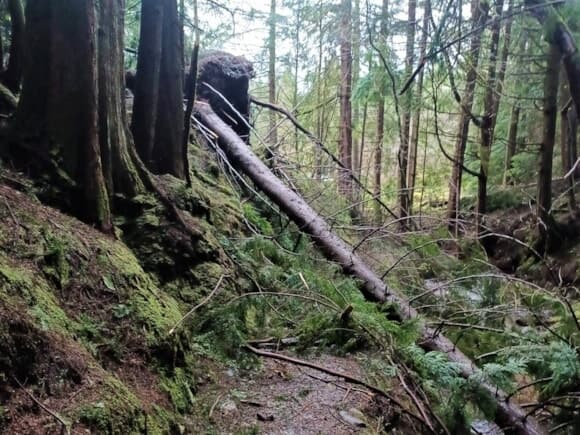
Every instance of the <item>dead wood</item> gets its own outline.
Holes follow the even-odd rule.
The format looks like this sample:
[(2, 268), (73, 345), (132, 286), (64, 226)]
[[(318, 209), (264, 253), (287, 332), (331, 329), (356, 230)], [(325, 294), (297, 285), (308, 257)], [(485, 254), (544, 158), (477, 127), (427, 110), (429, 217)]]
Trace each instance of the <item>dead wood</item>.
[[(321, 150), (330, 157), (333, 162), (342, 169), (346, 169), (345, 165), (312, 133), (299, 123), (299, 122), (293, 114), (285, 108), (281, 106), (259, 100), (252, 96), (250, 96), (250, 101), (255, 104), (277, 112), (285, 116), (297, 129), (303, 133)], [(372, 196), (377, 203), (394, 218), (398, 219), (397, 215), (378, 197), (351, 171), (348, 176), (366, 193)]]
[[(401, 295), (390, 289), (368, 265), (352, 251), (351, 247), (335, 233), (327, 222), (299, 195), (279, 180), (270, 170), (247, 146), (244, 142), (212, 109), (208, 103), (198, 102), (195, 107), (196, 115), (206, 127), (216, 135), (220, 146), (232, 164), (242, 173), (249, 177), (257, 187), (261, 190), (289, 216), (303, 232), (309, 234), (327, 258), (341, 265), (345, 273), (355, 277), (361, 281), (361, 291), (368, 300), (392, 303), (398, 308), (401, 318), (406, 320), (417, 318), (418, 314)], [(467, 379), (477, 379), (481, 387), (496, 404), (496, 422), (501, 427), (508, 427), (516, 433), (529, 435), (544, 434), (545, 430), (517, 404), (509, 402), (505, 393), (490, 383), (481, 380), (483, 376), (477, 366), (448, 339), (440, 334), (438, 330), (424, 326), (421, 332), (420, 346), (429, 351), (437, 351), (446, 354), (449, 360), (457, 364), (463, 377)]]

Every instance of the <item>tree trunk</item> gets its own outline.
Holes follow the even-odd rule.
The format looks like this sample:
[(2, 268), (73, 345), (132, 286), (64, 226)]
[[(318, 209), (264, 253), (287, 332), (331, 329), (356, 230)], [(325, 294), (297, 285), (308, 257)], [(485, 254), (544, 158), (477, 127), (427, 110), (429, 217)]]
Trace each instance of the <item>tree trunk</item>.
[(2, 75), (2, 82), (14, 93), (19, 93), (23, 74), (25, 39), (25, 22), (24, 9), (21, 0), (8, 0), (8, 4), (11, 23), (11, 43), (7, 68)]
[[(38, 58), (47, 60), (44, 71), (40, 70), (41, 65), (29, 62), (25, 68), (37, 70), (36, 74), (44, 76), (49, 80), (43, 80), (40, 95), (32, 95), (23, 89), (22, 98), (46, 99), (46, 104), (39, 115), (46, 130), (41, 132), (52, 146), (51, 153), (58, 155), (62, 163), (62, 168), (77, 185), (74, 196), (71, 201), (75, 214), (107, 231), (111, 231), (112, 227), (110, 206), (99, 146), (99, 126), (98, 119), (99, 107), (98, 90), (97, 23), (96, 8), (93, 1), (64, 0), (59, 1), (33, 0), (27, 3), (27, 10), (34, 19), (29, 20), (28, 32), (35, 33), (34, 22), (38, 11), (45, 8), (38, 3), (46, 3), (47, 8), (44, 20), (50, 20), (46, 43), (41, 46), (28, 46), (27, 50), (31, 52), (31, 59)], [(36, 83), (25, 82), (24, 87), (36, 88)], [(71, 53), (75, 53), (75, 61), (71, 62)], [(23, 101), (22, 106), (27, 107), (28, 103)], [(28, 74), (29, 79), (34, 74)]]
[[(352, 80), (353, 86), (356, 86), (360, 75), (361, 49), (361, 33), (360, 0), (354, 0), (353, 29), (353, 76)], [(360, 104), (356, 99), (353, 103), (353, 114), (352, 127), (353, 135), (352, 158), (352, 169), (355, 176), (360, 175), (361, 161), (359, 160), (362, 137), (357, 131), (360, 119)], [(358, 194), (356, 199), (358, 202)]]
[[(319, 0), (318, 8), (317, 27), (318, 32), (317, 67), (316, 71), (317, 73), (316, 85), (317, 103), (318, 105), (322, 104), (322, 76), (324, 31), (323, 20), (323, 0)], [(322, 152), (317, 146), (315, 150), (314, 177), (319, 183), (322, 179)], [(323, 105), (317, 112), (316, 123), (316, 131), (317, 137), (323, 140), (323, 129), (324, 107)]]
[(200, 43), (200, 37), (198, 11), (198, 2), (195, 0), (193, 1), (195, 34), (194, 39), (194, 43), (191, 56), (188, 76), (185, 84), (184, 91), (187, 101), (184, 117), (184, 124), (182, 144), (183, 148), (183, 159), (185, 167), (185, 173), (187, 185), (191, 188), (192, 182), (189, 161), (189, 155), (188, 155), (190, 140), (191, 119), (193, 112), (193, 108), (196, 97), (198, 67)]
[[(385, 114), (384, 105), (385, 105), (383, 96), (379, 100), (377, 111), (377, 124), (376, 143), (374, 152), (373, 191), (374, 197), (380, 199), (382, 188), (381, 182), (382, 168), (382, 153), (384, 134), (384, 112)], [(377, 226), (382, 224), (382, 209), (380, 205), (377, 201), (373, 201), (374, 209), (374, 220)]]
[[(294, 57), (294, 69), (293, 94), (292, 103), (294, 116), (298, 118), (299, 94), (299, 81), (298, 77), (299, 73), (300, 56), (301, 34), (303, 7), (302, 0), (301, 0), (296, 3), (293, 13), (295, 26), (294, 31), (293, 46), (296, 51)], [(294, 148), (296, 157), (296, 161), (300, 168), (302, 154), (299, 149), (298, 129), (294, 127)]]
[[(408, 211), (411, 216), (413, 213), (413, 204), (416, 180), (417, 158), (421, 113), (422, 98), (424, 75), (424, 68), (422, 68), (417, 79), (417, 93), (416, 98), (418, 103), (413, 117), (411, 131), (409, 152), (407, 176), (408, 202)], [(426, 54), (427, 40), (429, 29), (429, 18), (431, 14), (431, 0), (425, 0), (424, 8), (423, 29), (420, 44), (420, 57), (422, 61)]]
[(352, 32), (351, 23), (352, 7), (351, 0), (342, 0), (341, 15), (342, 13), (341, 26), (340, 59), (341, 63), (340, 104), (340, 148), (339, 157), (345, 168), (339, 168), (338, 187), (340, 193), (351, 201), (353, 192), (350, 174), (352, 170), (352, 116), (351, 97), (352, 75)]
[(182, 50), (180, 40), (178, 10), (176, 0), (164, 0), (162, 49), (161, 56), (161, 64), (159, 82), (159, 91), (155, 132), (155, 142), (153, 151), (154, 163), (154, 172), (162, 174), (167, 173), (185, 180), (185, 166), (182, 156), (182, 135), (184, 123), (183, 92), (183, 71)]
[(493, 140), (495, 121), (497, 117), (496, 107), (500, 106), (495, 104), (499, 97), (496, 93), (496, 73), (497, 57), (499, 49), (500, 23), (499, 19), (502, 15), (503, 7), (503, 0), (496, 0), (495, 5), (495, 15), (497, 19), (493, 22), (488, 64), (487, 85), (484, 97), (484, 112), (481, 123), (480, 166), (478, 181), (477, 216), (477, 228), (478, 234), (482, 234), (482, 220), (487, 211), (487, 185), (489, 173), (491, 150)]
[[(383, 80), (381, 80), (378, 91), (377, 114), (377, 120), (376, 141), (373, 156), (373, 194), (375, 198), (380, 198), (382, 189), (382, 163), (384, 132), (385, 96), (386, 92), (386, 87)], [(382, 17), (380, 28), (382, 42), (385, 43), (387, 35), (387, 23), (389, 8), (388, 0), (383, 0), (381, 13)], [(377, 201), (373, 201), (374, 211), (374, 220), (377, 225), (382, 225), (382, 209)], [(369, 62), (369, 71), (372, 66), (372, 62)]]
[(163, 3), (158, 0), (142, 0), (140, 26), (141, 29), (138, 52), (137, 69), (134, 91), (134, 99), (131, 128), (140, 158), (149, 168), (153, 168), (153, 151), (155, 140), (155, 131), (159, 93), (160, 71), (162, 44), (163, 14), (164, 10)]
[(457, 230), (457, 224), (459, 201), (461, 193), (461, 185), (465, 151), (467, 143), (470, 121), (470, 113), (473, 105), (476, 83), (480, 49), (481, 38), (483, 31), (483, 24), (486, 20), (488, 11), (488, 3), (477, 0), (472, 0), (472, 15), (473, 19), (472, 28), (473, 34), (471, 41), (468, 64), (470, 64), (466, 79), (466, 87), (464, 97), (462, 103), (462, 110), (459, 121), (452, 168), (452, 172), (449, 187), (447, 218), (449, 222), (449, 226), (451, 230)]
[(570, 87), (570, 92), (578, 113), (580, 114), (580, 54), (578, 51), (574, 37), (571, 33), (568, 26), (562, 21), (562, 18), (555, 9), (553, 5), (546, 5), (542, 6), (545, 2), (538, 0), (526, 0), (525, 5), (530, 11), (546, 29), (546, 39), (557, 46), (560, 50)]
[[(270, 6), (269, 29), (268, 49), (269, 55), (268, 82), (269, 102), (276, 105), (276, 0), (271, 0)], [(276, 113), (273, 111), (269, 111), (269, 134), (267, 140), (268, 144), (272, 147), (276, 146), (278, 142)]]
[(127, 119), (124, 96), (124, 82), (125, 78), (124, 63), (124, 20), (125, 0), (99, 0), (99, 30), (98, 34), (99, 76), (99, 126), (100, 146), (103, 165), (103, 170), (111, 202), (114, 194), (122, 194), (128, 197), (132, 197), (144, 191), (144, 187), (131, 158), (128, 148), (134, 146), (133, 139), (127, 127)]
[(509, 0), (508, 5), (503, 41), (504, 41), (501, 55), (500, 68), (497, 76), (496, 87), (496, 96), (494, 105), (493, 113), (497, 115), (493, 117), (493, 124), (492, 131), (494, 131), (497, 122), (501, 97), (503, 90), (508, 59), (510, 50), (513, 19), (514, 0)]
[[(409, 215), (410, 196), (407, 183), (407, 172), (409, 148), (409, 141), (411, 118), (413, 99), (413, 90), (412, 85), (406, 90), (402, 124), (401, 142), (398, 154), (398, 169), (399, 177), (398, 181), (399, 215), (402, 227), (407, 229), (408, 223), (406, 219)], [(408, 16), (406, 44), (405, 77), (411, 77), (414, 61), (414, 44), (416, 21), (416, 0), (408, 0)]]
[(505, 163), (503, 181), (504, 186), (511, 182), (511, 178), (510, 173), (512, 163), (512, 159), (515, 154), (517, 150), (517, 143), (518, 127), (520, 110), (519, 106), (514, 105), (512, 109), (510, 121), (506, 151)]
[[(567, 105), (561, 112), (561, 147), (562, 167), (564, 175), (568, 174), (571, 170), (576, 160), (577, 134), (578, 119), (573, 105)], [(572, 171), (568, 176), (568, 189), (567, 193), (568, 199), (568, 206), (571, 211), (576, 208), (575, 191), (575, 185), (576, 171)]]
[(135, 99), (133, 109), (132, 128), (140, 157), (153, 173), (168, 173), (182, 179), (186, 178), (183, 151), (184, 110), (183, 105), (183, 59), (180, 32), (177, 0), (144, 0), (142, 4), (141, 29), (140, 40), (137, 71), (135, 83)]
[[(207, 104), (200, 104), (195, 107), (202, 122), (219, 137), (219, 144), (230, 160), (243, 173), (296, 223), (301, 230), (310, 235), (328, 258), (340, 264), (345, 272), (358, 278), (362, 284), (361, 290), (367, 299), (380, 302), (389, 302), (398, 307), (402, 318), (407, 319), (417, 318), (418, 314), (402, 297), (386, 286), (383, 282), (331, 228), (329, 224), (311, 208), (309, 204), (299, 195), (280, 181), (251, 151), (235, 132), (222, 121)], [(483, 382), (480, 386), (497, 406), (496, 413), (496, 420), (501, 427), (510, 426), (518, 434), (543, 434), (544, 432), (532, 417), (527, 416), (526, 412), (517, 405), (506, 399), (506, 394), (494, 386)], [(420, 341), (421, 346), (428, 350), (443, 352), (452, 361), (458, 364), (462, 376), (481, 382), (482, 376), (476, 365), (460, 351), (455, 344), (431, 328), (423, 328)]]
[[(108, 232), (112, 231), (110, 198), (116, 193), (131, 196), (141, 192), (144, 188), (129, 155), (129, 147), (133, 146), (127, 130), (123, 96), (124, 82), (123, 59), (123, 22), (124, 0), (28, 0), (26, 8), (26, 32), (27, 54), (25, 60), (22, 92), (13, 127), (16, 135), (37, 142), (39, 153), (50, 155), (59, 166), (59, 170), (70, 182), (62, 187), (65, 191), (62, 196), (71, 197), (68, 205), (76, 215)], [(75, 61), (71, 62), (71, 53), (75, 53)], [(27, 159), (35, 160), (36, 156)]]
[(544, 252), (551, 241), (550, 238), (554, 228), (554, 224), (551, 214), (552, 197), (551, 196), (552, 162), (556, 131), (558, 85), (561, 54), (556, 44), (550, 44), (550, 46), (544, 83), (544, 118), (543, 137), (540, 152), (538, 179), (537, 204), (538, 227), (540, 235), (537, 248), (539, 252)]

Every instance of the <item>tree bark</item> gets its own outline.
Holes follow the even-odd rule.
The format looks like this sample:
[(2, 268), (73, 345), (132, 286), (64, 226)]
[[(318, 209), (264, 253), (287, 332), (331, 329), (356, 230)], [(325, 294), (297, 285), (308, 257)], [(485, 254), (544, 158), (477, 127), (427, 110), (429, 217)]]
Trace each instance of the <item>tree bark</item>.
[(340, 95), (340, 148), (339, 157), (345, 168), (346, 169), (339, 168), (338, 186), (339, 192), (351, 201), (353, 192), (350, 174), (352, 171), (352, 113), (351, 98), (352, 76), (352, 7), (351, 0), (342, 0), (341, 7), (341, 31), (340, 52), (341, 72)]
[(154, 172), (161, 174), (170, 174), (178, 178), (185, 179), (185, 166), (182, 156), (182, 137), (184, 122), (183, 93), (183, 67), (182, 50), (180, 39), (178, 10), (176, 0), (164, 0), (163, 25), (163, 31), (157, 114), (155, 129), (155, 140), (153, 152), (154, 162)]
[(499, 112), (499, 108), (504, 85), (505, 77), (510, 49), (511, 46), (513, 18), (514, 0), (509, 0), (508, 2), (507, 17), (506, 17), (502, 51), (499, 71), (497, 76), (496, 87), (496, 95), (493, 112), (497, 115), (493, 117), (493, 132), (495, 129)]
[(14, 94), (19, 92), (23, 74), (25, 50), (25, 20), (23, 4), (21, 0), (8, 0), (8, 5), (11, 23), (11, 43), (8, 62), (6, 70), (2, 73), (2, 81)]
[(196, 95), (198, 67), (200, 43), (200, 37), (198, 11), (198, 1), (193, 0), (195, 34), (193, 47), (190, 62), (189, 71), (184, 91), (187, 101), (184, 118), (184, 124), (182, 144), (183, 148), (183, 159), (185, 167), (185, 173), (187, 185), (191, 188), (192, 182), (190, 170), (188, 150), (189, 150), (191, 122)]
[(500, 97), (496, 93), (497, 88), (496, 77), (497, 56), (499, 51), (500, 23), (499, 19), (502, 15), (503, 7), (503, 0), (495, 0), (495, 15), (497, 19), (493, 22), (491, 29), (491, 39), (488, 64), (487, 85), (484, 97), (484, 112), (481, 122), (480, 167), (478, 182), (477, 217), (477, 228), (478, 234), (482, 234), (482, 220), (487, 211), (487, 185), (489, 173), (491, 150), (493, 140), (495, 121), (497, 117), (496, 107), (500, 106), (495, 104)]
[(183, 156), (183, 139), (184, 119), (183, 96), (183, 60), (177, 0), (144, 0), (142, 4), (141, 29), (139, 49), (137, 71), (135, 83), (135, 97), (133, 111), (132, 128), (140, 157), (151, 171), (158, 174), (168, 173), (182, 179), (186, 178), (186, 165)]
[[(303, 198), (284, 184), (253, 154), (240, 137), (217, 116), (208, 104), (201, 103), (196, 106), (197, 113), (202, 122), (218, 136), (219, 144), (231, 162), (291, 218), (301, 230), (310, 235), (328, 258), (340, 264), (345, 272), (358, 278), (362, 285), (361, 290), (367, 299), (379, 302), (391, 302), (399, 308), (401, 317), (405, 319), (415, 319), (419, 314), (400, 295), (388, 288), (378, 276), (353, 252), (351, 247), (338, 236), (321, 216), (317, 214)], [(526, 412), (517, 405), (509, 402), (505, 393), (493, 386), (484, 382), (480, 386), (497, 405), (496, 420), (502, 427), (508, 426), (514, 428), (515, 432), (521, 434), (541, 434), (545, 433), (532, 417), (527, 416)], [(481, 379), (481, 371), (458, 349), (455, 344), (430, 328), (423, 328), (420, 343), (426, 350), (434, 350), (445, 353), (451, 361), (457, 363), (460, 368), (461, 375), (469, 379)]]
[(470, 121), (470, 114), (473, 105), (476, 82), (483, 25), (487, 18), (488, 10), (488, 3), (477, 0), (472, 0), (472, 15), (473, 19), (472, 28), (473, 34), (471, 41), (468, 62), (470, 66), (467, 73), (465, 94), (462, 103), (462, 110), (459, 121), (452, 168), (452, 172), (449, 187), (447, 217), (450, 229), (454, 231), (457, 230), (458, 209), (461, 192), (462, 175), (465, 151), (467, 143)]
[(558, 45), (550, 44), (549, 52), (545, 77), (544, 82), (544, 105), (543, 109), (544, 115), (543, 137), (540, 152), (538, 179), (537, 204), (538, 227), (540, 236), (537, 248), (538, 252), (545, 252), (550, 242), (550, 238), (554, 228), (554, 223), (551, 216), (552, 194), (551, 188), (553, 152), (555, 141), (557, 112), (558, 114), (557, 103), (559, 74), (561, 55)]
[[(124, 73), (123, 68), (124, 0), (28, 0), (26, 7), (26, 32), (27, 54), (25, 61), (22, 93), (13, 126), (14, 131), (18, 136), (38, 143), (38, 153), (51, 156), (58, 166), (59, 171), (69, 182), (62, 186), (70, 208), (77, 216), (107, 232), (112, 232), (111, 211), (111, 200), (116, 193), (131, 196), (142, 192), (144, 188), (129, 152), (133, 144), (127, 129), (123, 95)], [(75, 61), (71, 62), (71, 53), (75, 53)]]
[[(577, 134), (578, 120), (574, 105), (566, 105), (561, 112), (561, 133), (560, 131), (562, 167), (564, 175), (568, 174), (576, 161), (577, 155)], [(571, 211), (576, 209), (575, 190), (576, 171), (572, 171), (568, 176), (568, 190), (567, 194), (568, 198), (568, 206)]]
[[(356, 86), (360, 76), (361, 50), (361, 25), (360, 0), (354, 0), (353, 27), (353, 71), (352, 80), (353, 86)], [(357, 131), (360, 119), (360, 103), (355, 99), (353, 102), (353, 109), (352, 128), (353, 134), (352, 157), (352, 169), (355, 176), (359, 176), (361, 168), (360, 152), (362, 137)], [(359, 196), (357, 193), (355, 200), (359, 201)]]
[[(276, 104), (276, 25), (276, 0), (271, 0), (270, 5), (269, 30), (268, 43), (269, 62), (268, 71), (268, 88), (269, 102), (272, 104)], [(269, 116), (269, 133), (267, 139), (268, 144), (272, 147), (276, 146), (278, 142), (277, 125), (276, 113), (274, 111), (270, 111)]]
[[(421, 114), (422, 97), (424, 76), (424, 68), (422, 68), (417, 79), (417, 91), (416, 98), (418, 103), (413, 117), (411, 130), (407, 176), (408, 202), (409, 215), (413, 215), (413, 205), (416, 180), (417, 160)], [(427, 40), (429, 29), (429, 18), (431, 14), (431, 0), (424, 0), (424, 6), (423, 27), (420, 45), (420, 57), (422, 61), (426, 54)]]
[(132, 197), (144, 191), (144, 186), (129, 153), (129, 148), (134, 146), (133, 139), (127, 127), (127, 117), (125, 108), (124, 91), (125, 72), (124, 67), (124, 20), (125, 0), (98, 0), (99, 18), (98, 47), (99, 78), (98, 82), (99, 100), (99, 127), (100, 147), (103, 164), (103, 170), (111, 202), (114, 194), (122, 194), (128, 197)]
[[(376, 139), (373, 155), (373, 194), (375, 198), (381, 198), (382, 186), (381, 178), (382, 178), (384, 129), (385, 100), (386, 88), (383, 80), (380, 81), (378, 92), (377, 112)], [(387, 23), (389, 8), (389, 4), (388, 0), (383, 0), (381, 13), (382, 17), (380, 27), (381, 36), (383, 43), (386, 41), (387, 33)], [(376, 200), (373, 204), (374, 210), (374, 220), (377, 225), (382, 225), (382, 209)], [(369, 62), (369, 71), (372, 66), (372, 62)]]
[[(374, 153), (373, 172), (374, 175), (373, 180), (373, 194), (376, 198), (380, 198), (382, 189), (381, 181), (382, 175), (382, 152), (384, 136), (384, 115), (385, 111), (384, 106), (385, 105), (384, 98), (380, 98), (379, 101), (377, 111), (377, 126), (376, 141)], [(374, 220), (376, 225), (382, 225), (382, 209), (379, 203), (375, 201), (373, 204), (374, 208)]]
[[(406, 219), (409, 215), (410, 196), (407, 183), (407, 172), (409, 148), (411, 117), (413, 101), (413, 88), (411, 84), (406, 91), (406, 97), (403, 109), (401, 142), (398, 154), (398, 171), (399, 175), (398, 184), (399, 217), (401, 221), (402, 228), (408, 228), (408, 223)], [(412, 73), (414, 61), (414, 45), (416, 21), (416, 0), (408, 0), (408, 17), (406, 41), (405, 76), (410, 77)]]
[(555, 9), (553, 5), (546, 5), (542, 6), (544, 2), (537, 0), (526, 0), (525, 5), (537, 19), (546, 29), (546, 39), (557, 46), (561, 53), (568, 80), (570, 87), (570, 92), (578, 113), (580, 114), (580, 57), (574, 37)]
[(505, 164), (504, 168), (503, 185), (507, 185), (511, 181), (511, 177), (509, 172), (511, 169), (513, 156), (514, 156), (517, 150), (517, 143), (518, 127), (520, 110), (519, 106), (515, 105), (512, 108), (512, 109), (508, 134), (508, 138), (506, 150)]
[(141, 8), (140, 31), (137, 65), (137, 71), (135, 80), (134, 99), (131, 128), (139, 156), (149, 168), (153, 167), (153, 151), (155, 140), (155, 131), (157, 116), (157, 108), (159, 96), (161, 56), (162, 46), (163, 15), (164, 9), (163, 2), (158, 0), (143, 0)]

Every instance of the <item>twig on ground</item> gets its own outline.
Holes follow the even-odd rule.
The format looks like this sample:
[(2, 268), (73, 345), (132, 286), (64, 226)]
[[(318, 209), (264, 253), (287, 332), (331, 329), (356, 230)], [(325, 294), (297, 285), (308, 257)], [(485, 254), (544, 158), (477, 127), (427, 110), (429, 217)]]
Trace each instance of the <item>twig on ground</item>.
[(214, 402), (211, 407), (208, 415), (208, 419), (211, 420), (212, 420), (213, 415), (214, 411), (220, 400), (222, 396), (222, 394), (219, 394)]
[(24, 386), (16, 377), (12, 376), (13, 379), (18, 385), (26, 394), (30, 398), (42, 409), (56, 419), (62, 425), (65, 432), (68, 435), (71, 433), (70, 429), (71, 423), (66, 420), (61, 416), (57, 413), (53, 411), (46, 406), (24, 387)]
[(175, 331), (177, 327), (181, 325), (184, 321), (198, 309), (207, 303), (215, 294), (219, 289), (226, 275), (222, 274), (219, 279), (212, 292), (197, 305), (192, 308), (186, 315), (181, 318), (169, 332), (169, 335), (172, 335)]

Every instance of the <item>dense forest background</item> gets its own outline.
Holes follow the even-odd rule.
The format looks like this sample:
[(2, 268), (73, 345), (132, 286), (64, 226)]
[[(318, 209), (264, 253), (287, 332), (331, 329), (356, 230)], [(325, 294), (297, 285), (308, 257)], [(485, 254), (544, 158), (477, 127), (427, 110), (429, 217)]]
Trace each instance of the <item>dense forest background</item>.
[(519, 433), (578, 433), (580, 392), (578, 264), (580, 221), (575, 194), (580, 174), (577, 146), (580, 105), (579, 1), (503, 0), (273, 0), (258, 2), (195, 0), (0, 0), (0, 433)]

